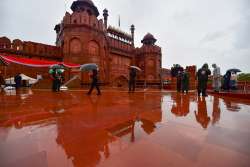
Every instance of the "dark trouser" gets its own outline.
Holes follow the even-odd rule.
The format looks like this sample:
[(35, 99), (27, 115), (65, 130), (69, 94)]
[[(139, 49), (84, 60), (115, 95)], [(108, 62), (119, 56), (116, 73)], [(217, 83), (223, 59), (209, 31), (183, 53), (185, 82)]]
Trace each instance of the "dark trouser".
[(56, 90), (59, 91), (60, 91), (61, 83), (61, 82), (58, 78), (56, 81)]
[(189, 89), (189, 82), (187, 81), (182, 81), (182, 90), (183, 94), (184, 92), (188, 93)]
[(89, 93), (90, 95), (95, 87), (98, 92), (98, 95), (102, 94), (101, 93), (99, 87), (99, 85), (97, 81), (93, 81), (91, 84), (90, 90), (88, 91), (88, 95)]
[(181, 85), (182, 87), (181, 80), (177, 80), (177, 91), (180, 92), (181, 90)]
[(182, 87), (182, 91), (184, 94), (184, 92), (188, 93), (188, 89), (189, 91), (188, 87)]
[(16, 82), (16, 86), (15, 84), (16, 89), (19, 89), (21, 86), (21, 82)]
[(134, 93), (136, 84), (135, 80), (130, 80), (129, 83), (129, 92), (133, 91)]
[(52, 90), (56, 92), (56, 91), (60, 91), (60, 80), (56, 79), (53, 79), (52, 88)]
[(198, 96), (199, 94), (199, 97), (202, 92), (202, 96), (207, 96), (206, 89), (207, 91), (207, 81), (198, 81)]

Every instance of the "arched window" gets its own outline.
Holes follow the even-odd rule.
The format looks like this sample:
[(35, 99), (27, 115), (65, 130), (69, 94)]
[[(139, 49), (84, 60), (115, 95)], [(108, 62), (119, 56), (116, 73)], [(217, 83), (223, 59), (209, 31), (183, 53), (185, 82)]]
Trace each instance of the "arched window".
[(90, 58), (93, 63), (95, 63), (99, 64), (100, 62), (100, 51), (99, 51), (100, 49), (98, 43), (94, 41), (90, 41), (88, 45), (88, 51)]
[(90, 43), (89, 41), (89, 48), (88, 46), (89, 54), (92, 56), (99, 56), (99, 46), (95, 41), (91, 41)]
[(81, 43), (79, 39), (77, 38), (73, 38), (70, 42), (70, 53), (77, 54), (79, 54), (82, 50)]
[(154, 67), (155, 62), (153, 61), (155, 60), (150, 59), (152, 60), (148, 60), (147, 63), (147, 65), (150, 67)]
[(154, 80), (156, 78), (152, 75), (148, 75), (147, 78), (147, 80)]

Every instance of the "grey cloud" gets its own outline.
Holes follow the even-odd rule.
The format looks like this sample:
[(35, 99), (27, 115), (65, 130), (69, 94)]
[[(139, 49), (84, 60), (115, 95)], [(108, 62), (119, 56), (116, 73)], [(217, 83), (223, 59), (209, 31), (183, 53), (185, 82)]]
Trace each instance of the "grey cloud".
[[(250, 0), (167, 0), (158, 0), (154, 1), (150, 0), (92, 0), (99, 9), (100, 14), (99, 18), (102, 18), (102, 10), (106, 7), (109, 11), (109, 25), (118, 26), (118, 15), (121, 15), (121, 30), (128, 32), (131, 24), (135, 24), (136, 28), (136, 46), (141, 46), (140, 41), (147, 32), (152, 33), (158, 40), (156, 44), (162, 46), (163, 56), (163, 66), (169, 68), (173, 64), (191, 65), (196, 64), (199, 68), (205, 61), (211, 64), (215, 62), (221, 66), (222, 71), (234, 66), (242, 67), (242, 71), (246, 72), (250, 72), (250, 66), (246, 63), (250, 54), (250, 44), (249, 39), (250, 21)], [(1, 22), (0, 31), (0, 36), (6, 36), (12, 39), (17, 38), (24, 40), (29, 40), (43, 43), (54, 44), (55, 38), (54, 25), (61, 21), (65, 12), (65, 8), (64, 3), (67, 2), (67, 11), (70, 11), (70, 6), (73, 0), (44, 0), (40, 1), (28, 0), (1, 0), (0, 7), (0, 18)]]
[(235, 37), (236, 37), (235, 43), (235, 47), (239, 49), (245, 49), (250, 48), (250, 40), (249, 42), (250, 36), (250, 1), (248, 0), (244, 0), (244, 3), (242, 3), (242, 14), (241, 19), (237, 25), (236, 24), (237, 30), (236, 28), (236, 33)]
[(202, 45), (203, 43), (212, 42), (216, 40), (225, 36), (226, 34), (227, 36), (226, 32), (222, 31), (216, 31), (218, 32), (209, 33), (205, 35), (205, 36), (201, 41)]

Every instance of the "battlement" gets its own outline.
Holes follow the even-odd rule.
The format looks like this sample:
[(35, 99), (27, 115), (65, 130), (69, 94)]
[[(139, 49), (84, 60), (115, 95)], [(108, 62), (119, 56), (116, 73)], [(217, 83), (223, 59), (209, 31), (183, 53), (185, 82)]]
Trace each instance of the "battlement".
[(161, 47), (160, 47), (156, 45), (144, 45), (140, 48), (136, 48), (136, 55), (147, 54), (153, 53), (160, 54), (161, 54)]
[(121, 40), (123, 41), (131, 44), (133, 39), (131, 34), (125, 32), (117, 28), (110, 26), (109, 26), (107, 30), (108, 34), (108, 36), (112, 37), (113, 38), (117, 38), (115, 39)]
[(112, 51), (116, 51), (116, 52), (120, 50), (121, 51), (128, 53), (132, 52), (134, 50), (134, 46), (132, 45), (132, 41), (133, 39), (131, 35), (121, 30), (114, 27), (109, 26), (107, 30), (108, 40), (111, 50)]
[(0, 37), (0, 46), (1, 52), (3, 52), (17, 54), (27, 55), (40, 57), (55, 58), (55, 59), (62, 58), (62, 55), (60, 47), (44, 44), (35, 42), (27, 41), (21, 41), (20, 39), (16, 39), (11, 42), (11, 40), (6, 37), (2, 37), (1, 39)]

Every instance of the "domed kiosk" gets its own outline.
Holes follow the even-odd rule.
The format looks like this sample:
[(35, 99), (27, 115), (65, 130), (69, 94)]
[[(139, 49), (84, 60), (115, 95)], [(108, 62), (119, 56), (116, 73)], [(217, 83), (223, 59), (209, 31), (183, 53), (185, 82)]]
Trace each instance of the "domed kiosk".
[(78, 1), (74, 1), (71, 6), (72, 11), (75, 12), (80, 11), (84, 11), (86, 10), (91, 16), (92, 14), (95, 15), (97, 17), (99, 16), (99, 12), (97, 8), (92, 1), (93, 0), (76, 0)]
[(151, 33), (147, 33), (144, 37), (142, 41), (140, 41), (144, 44), (154, 45), (157, 40), (155, 38)]

